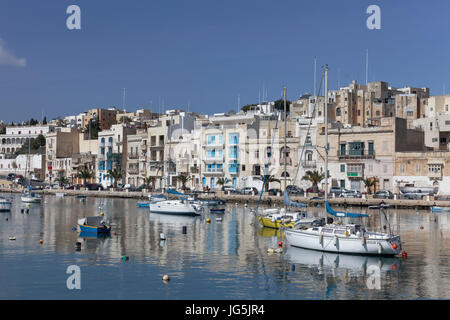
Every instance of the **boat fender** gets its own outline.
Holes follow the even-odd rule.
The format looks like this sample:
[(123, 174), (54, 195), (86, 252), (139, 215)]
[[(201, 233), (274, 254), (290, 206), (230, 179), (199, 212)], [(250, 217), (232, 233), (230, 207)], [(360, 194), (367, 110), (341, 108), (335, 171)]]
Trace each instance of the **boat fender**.
[(402, 257), (403, 259), (407, 259), (407, 252), (405, 251), (402, 252)]
[(337, 246), (338, 244), (338, 238), (336, 235), (334, 238), (334, 245)]
[(283, 247), (283, 242), (281, 241), (278, 242), (278, 247), (281, 248)]
[(381, 244), (382, 243), (378, 243), (378, 253), (381, 254), (383, 253), (383, 248)]
[(166, 237), (164, 233), (160, 233), (160, 240), (166, 240)]
[(322, 244), (323, 242), (323, 235), (324, 234), (320, 233), (319, 238), (319, 243)]
[(366, 239), (364, 236), (361, 238), (361, 242), (362, 246), (365, 246), (366, 244)]
[(170, 280), (170, 278), (167, 274), (163, 276), (162, 280), (165, 282), (171, 281)]
[(348, 237), (350, 236), (350, 233), (347, 229), (345, 232), (345, 236)]

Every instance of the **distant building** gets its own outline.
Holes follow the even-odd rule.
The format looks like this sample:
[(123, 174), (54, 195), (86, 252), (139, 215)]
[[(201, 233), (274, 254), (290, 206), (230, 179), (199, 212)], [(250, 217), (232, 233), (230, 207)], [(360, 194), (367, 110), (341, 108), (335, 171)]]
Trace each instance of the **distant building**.
[(0, 136), (0, 153), (9, 154), (13, 154), (22, 147), (22, 145), (28, 142), (28, 139), (32, 139), (36, 138), (40, 135), (45, 135), (49, 133), (55, 132), (55, 126), (49, 125), (43, 126), (14, 126), (6, 127), (6, 133)]

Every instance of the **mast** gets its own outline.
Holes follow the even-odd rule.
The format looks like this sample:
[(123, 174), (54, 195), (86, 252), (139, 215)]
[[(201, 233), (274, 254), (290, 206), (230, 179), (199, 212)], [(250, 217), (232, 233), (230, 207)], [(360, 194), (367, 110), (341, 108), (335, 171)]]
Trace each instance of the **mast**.
[(328, 118), (327, 114), (328, 102), (328, 65), (326, 65), (325, 68), (325, 98), (324, 113), (325, 135), (325, 188), (324, 199), (326, 203), (328, 200)]
[[(286, 109), (286, 87), (283, 88), (284, 104), (284, 153), (283, 157), (284, 161), (284, 191), (286, 191), (287, 185), (287, 178), (286, 169), (287, 171), (286, 165), (287, 167), (286, 160), (286, 148), (287, 144), (286, 135), (287, 126)], [(286, 202), (284, 205), (284, 206), (286, 210)]]

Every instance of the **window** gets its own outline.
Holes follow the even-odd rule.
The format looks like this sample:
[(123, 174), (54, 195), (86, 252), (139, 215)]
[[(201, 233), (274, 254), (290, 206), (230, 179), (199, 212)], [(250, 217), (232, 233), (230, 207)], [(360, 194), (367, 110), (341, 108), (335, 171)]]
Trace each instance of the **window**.
[(340, 108), (336, 108), (336, 116), (341, 116), (341, 109)]
[(242, 165), (242, 171), (245, 171), (246, 168), (245, 165)]
[(340, 167), (340, 172), (345, 172), (345, 164), (341, 164)]
[(405, 173), (406, 167), (407, 166), (403, 163), (401, 164), (400, 165), (400, 171), (401, 173)]

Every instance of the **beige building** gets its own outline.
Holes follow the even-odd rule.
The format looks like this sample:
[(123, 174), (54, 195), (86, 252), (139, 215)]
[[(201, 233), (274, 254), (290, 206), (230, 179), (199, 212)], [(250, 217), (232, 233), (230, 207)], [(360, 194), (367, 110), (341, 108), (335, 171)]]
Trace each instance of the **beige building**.
[(82, 119), (84, 123), (83, 127), (86, 128), (89, 124), (91, 120), (97, 121), (101, 130), (106, 130), (110, 129), (112, 125), (117, 123), (116, 116), (121, 112), (115, 108), (105, 109), (99, 108), (89, 109)]
[[(393, 190), (394, 183), (393, 179), (395, 163), (395, 153), (406, 151), (424, 151), (424, 134), (422, 130), (408, 129), (406, 119), (393, 118), (382, 118), (379, 127), (364, 127), (354, 126), (346, 128), (338, 124), (330, 125), (328, 132), (329, 152), (328, 160), (329, 178), (329, 185), (365, 192), (363, 180), (367, 178), (377, 177), (378, 181), (377, 189)], [(319, 124), (317, 136), (318, 154), (318, 167), (320, 172), (324, 172), (325, 146), (324, 124)]]

